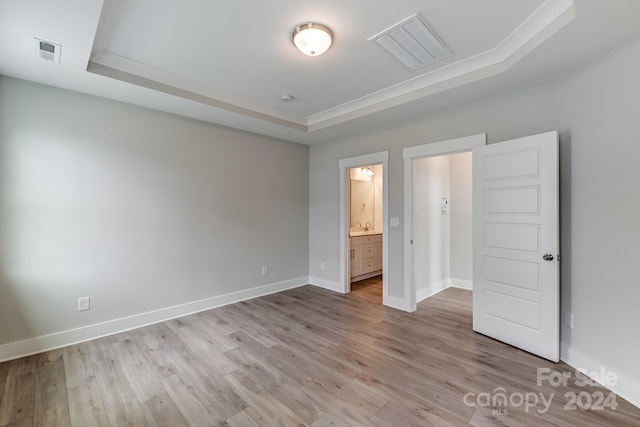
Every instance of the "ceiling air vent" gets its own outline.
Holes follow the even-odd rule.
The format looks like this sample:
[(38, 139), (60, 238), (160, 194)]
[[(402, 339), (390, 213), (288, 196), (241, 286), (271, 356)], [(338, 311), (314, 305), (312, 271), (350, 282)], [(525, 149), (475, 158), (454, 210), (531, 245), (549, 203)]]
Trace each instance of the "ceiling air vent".
[(369, 38), (368, 41), (376, 43), (395, 58), (409, 71), (413, 72), (444, 58), (451, 56), (452, 52), (448, 49), (435, 33), (426, 24), (419, 16), (418, 14), (414, 14), (380, 33)]
[(39, 58), (56, 63), (60, 63), (60, 59), (61, 45), (50, 42), (40, 39), (34, 37), (34, 45), (36, 54)]

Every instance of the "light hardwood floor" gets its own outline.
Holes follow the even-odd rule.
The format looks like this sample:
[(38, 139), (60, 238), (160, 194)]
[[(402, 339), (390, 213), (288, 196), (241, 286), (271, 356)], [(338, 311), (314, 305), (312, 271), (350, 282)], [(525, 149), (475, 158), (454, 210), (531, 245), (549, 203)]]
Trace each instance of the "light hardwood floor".
[(361, 298), (373, 304), (382, 305), (382, 274), (371, 278), (351, 283), (351, 290), (350, 297), (354, 297)]
[[(617, 410), (564, 410), (565, 393), (609, 393), (600, 387), (578, 387), (571, 380), (566, 387), (536, 386), (536, 368), (545, 368), (574, 375), (572, 369), (562, 363), (557, 365), (471, 332), (471, 292), (450, 289), (420, 303), (416, 314), (401, 313), (352, 295), (344, 296), (307, 286), (54, 351), (0, 364), (0, 426), (13, 426), (210, 426), (214, 425), (235, 426), (464, 426), (640, 426), (640, 410), (619, 398)], [(519, 405), (487, 407), (482, 399), (483, 393), (499, 393), (501, 386), (510, 397), (534, 392), (552, 399), (550, 409), (544, 413), (542, 404), (528, 410)]]

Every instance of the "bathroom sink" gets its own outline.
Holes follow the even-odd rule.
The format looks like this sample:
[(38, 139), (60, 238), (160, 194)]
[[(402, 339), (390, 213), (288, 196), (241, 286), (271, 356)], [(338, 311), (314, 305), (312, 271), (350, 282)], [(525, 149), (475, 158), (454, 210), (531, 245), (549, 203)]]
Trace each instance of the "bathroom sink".
[(362, 230), (358, 231), (351, 231), (350, 233), (350, 237), (362, 236), (369, 235), (382, 234), (382, 231), (378, 230), (370, 229), (367, 231)]

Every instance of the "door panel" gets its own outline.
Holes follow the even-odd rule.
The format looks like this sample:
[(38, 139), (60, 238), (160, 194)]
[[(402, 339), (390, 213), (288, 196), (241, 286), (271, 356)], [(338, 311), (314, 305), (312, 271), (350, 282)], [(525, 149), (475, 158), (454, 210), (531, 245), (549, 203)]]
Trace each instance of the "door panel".
[(484, 248), (493, 248), (498, 250), (502, 249), (514, 251), (539, 252), (539, 239), (540, 229), (538, 225), (534, 224), (489, 223), (483, 223), (484, 243)]
[(485, 289), (486, 302), (486, 314), (500, 320), (526, 327), (539, 333), (540, 323), (539, 311), (540, 307), (538, 303), (525, 298), (514, 296), (513, 293), (508, 294)]
[(540, 285), (540, 265), (536, 262), (530, 262), (494, 257), (485, 256), (483, 266), (485, 280), (495, 283), (518, 287), (534, 291), (539, 291)]
[(540, 151), (536, 146), (530, 149), (515, 150), (507, 154), (497, 153), (492, 155), (488, 155), (483, 161), (486, 171), (485, 180), (488, 181), (504, 179), (509, 179), (533, 177), (540, 175)]
[(497, 188), (485, 189), (484, 194), (484, 212), (494, 214), (539, 214), (540, 210), (540, 187), (523, 187), (521, 188)]
[[(558, 228), (558, 136), (555, 131), (473, 149), (474, 271), (473, 324), (476, 331), (554, 361), (559, 360), (559, 268), (557, 257), (559, 247)], [(546, 253), (554, 256), (552, 261), (542, 259)]]

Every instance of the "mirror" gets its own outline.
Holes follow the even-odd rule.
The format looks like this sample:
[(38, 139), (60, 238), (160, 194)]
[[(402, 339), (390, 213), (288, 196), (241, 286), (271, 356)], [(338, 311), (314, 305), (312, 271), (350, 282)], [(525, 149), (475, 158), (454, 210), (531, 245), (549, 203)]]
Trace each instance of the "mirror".
[(351, 228), (364, 228), (368, 222), (371, 229), (374, 227), (374, 214), (375, 192), (375, 184), (371, 181), (352, 180), (350, 181), (351, 185), (351, 219), (350, 224)]

